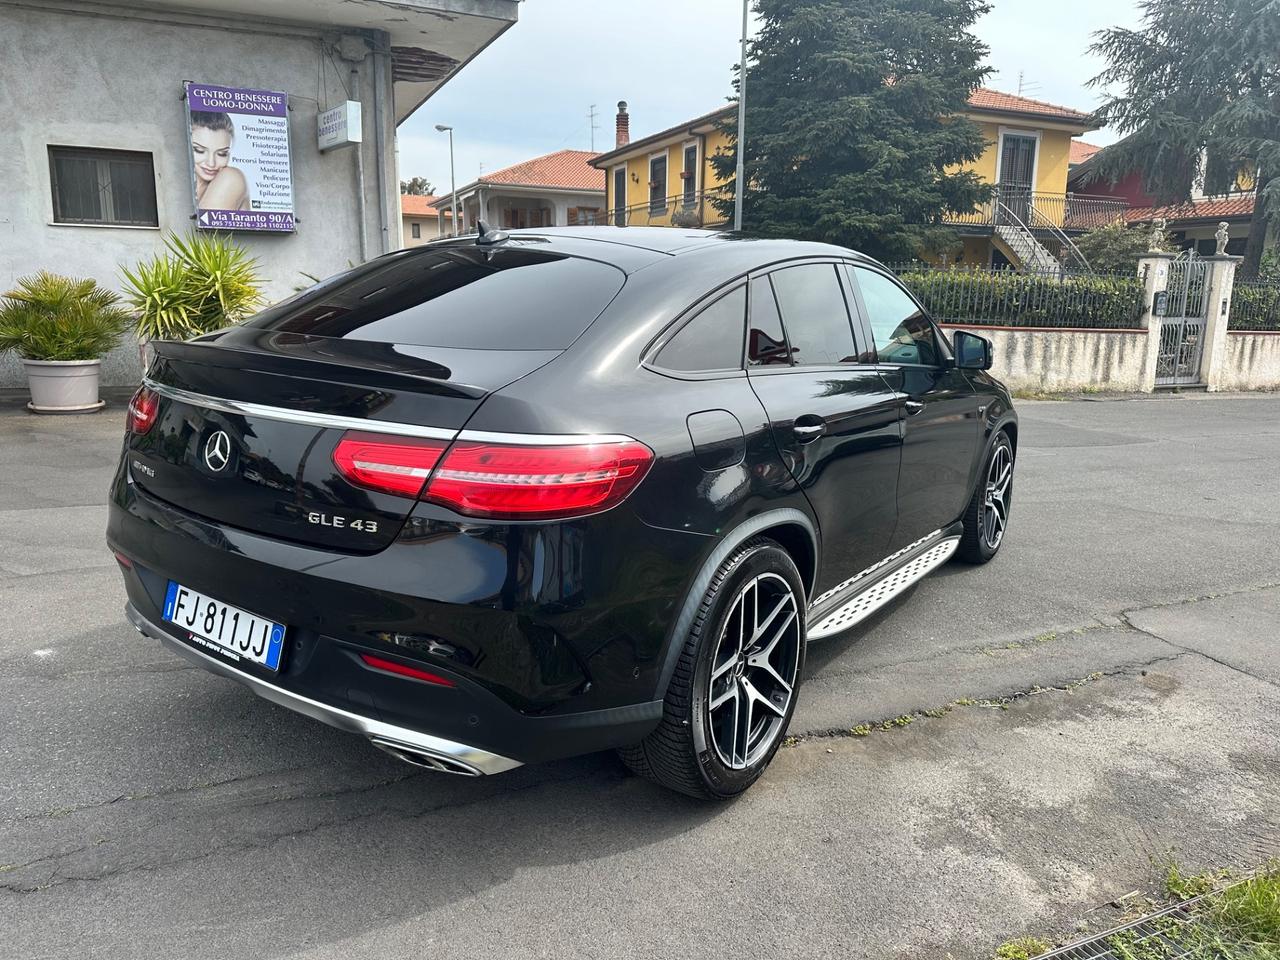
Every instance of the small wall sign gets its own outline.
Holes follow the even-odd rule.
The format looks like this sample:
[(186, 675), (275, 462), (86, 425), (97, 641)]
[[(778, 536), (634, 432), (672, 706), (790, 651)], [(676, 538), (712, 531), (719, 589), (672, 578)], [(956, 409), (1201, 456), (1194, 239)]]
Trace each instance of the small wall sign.
[(348, 100), (336, 107), (322, 112), (318, 116), (318, 141), (319, 151), (324, 152), (349, 145), (362, 143), (362, 106), (360, 102)]
[(1162, 318), (1167, 316), (1168, 300), (1169, 296), (1167, 291), (1158, 291), (1154, 295), (1152, 311), (1153, 316)]

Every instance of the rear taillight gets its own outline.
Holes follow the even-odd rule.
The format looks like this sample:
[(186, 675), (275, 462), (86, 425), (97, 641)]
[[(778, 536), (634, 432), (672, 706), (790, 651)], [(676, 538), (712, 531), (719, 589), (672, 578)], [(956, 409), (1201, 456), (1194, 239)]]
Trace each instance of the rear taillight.
[(127, 415), (127, 428), (130, 433), (141, 435), (147, 433), (154, 424), (157, 418), (159, 402), (159, 397), (157, 393), (144, 386), (136, 391), (129, 404)]
[(443, 443), (360, 433), (347, 433), (334, 450), (334, 462), (345, 479), (358, 486), (444, 505), (463, 515), (493, 519), (560, 519), (604, 511), (622, 502), (641, 481), (654, 460), (651, 449), (634, 439), (566, 445), (536, 445), (458, 441), (446, 449)]
[(643, 478), (654, 458), (648, 447), (633, 440), (565, 446), (535, 446), (461, 442), (452, 445), (431, 479), (421, 498), (450, 507), (464, 515), (500, 519), (564, 518), (602, 511), (619, 504)]
[(417, 497), (447, 445), (441, 442), (348, 431), (340, 440), (333, 453), (334, 463), (344, 478), (354, 485), (396, 495)]

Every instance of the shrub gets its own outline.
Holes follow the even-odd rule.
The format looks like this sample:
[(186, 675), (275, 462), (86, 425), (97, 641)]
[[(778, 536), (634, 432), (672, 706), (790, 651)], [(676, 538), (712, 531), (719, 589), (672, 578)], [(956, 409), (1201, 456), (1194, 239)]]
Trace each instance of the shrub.
[(1280, 330), (1280, 281), (1267, 282), (1237, 282), (1233, 290), (1228, 328), (1238, 330)]
[(146, 340), (186, 339), (242, 321), (262, 300), (257, 261), (228, 236), (220, 234), (193, 234), (184, 239), (171, 233), (165, 240), (166, 251), (131, 268), (122, 268), (128, 299), (137, 311), (136, 324), (139, 335)]
[(17, 287), (0, 297), (0, 352), (13, 351), (26, 360), (65, 361), (98, 359), (118, 344), (131, 319), (129, 312), (117, 306), (120, 297), (89, 279), (68, 278), (42, 271), (19, 279)]
[[(1138, 258), (1150, 250), (1151, 228), (1129, 227), (1119, 221), (1089, 231), (1076, 239), (1076, 245), (1088, 262), (1091, 270), (1102, 273), (1136, 273)], [(1174, 241), (1166, 230), (1161, 240), (1160, 249), (1166, 251), (1174, 250)]]
[(1062, 279), (1002, 270), (983, 271), (952, 268), (943, 270), (909, 269), (899, 274), (900, 279), (921, 301), (929, 313), (940, 322), (965, 324), (1040, 327), (1133, 328), (1140, 322), (1144, 306), (1144, 283), (1136, 276), (1083, 274)]

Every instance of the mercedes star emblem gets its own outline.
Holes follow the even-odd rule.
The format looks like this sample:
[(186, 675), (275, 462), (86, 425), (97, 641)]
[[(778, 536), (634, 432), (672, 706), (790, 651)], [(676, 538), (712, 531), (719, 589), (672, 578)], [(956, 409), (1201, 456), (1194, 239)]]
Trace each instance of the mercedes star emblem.
[(231, 441), (229, 436), (224, 430), (218, 430), (209, 436), (204, 447), (204, 460), (209, 469), (214, 472), (219, 472), (225, 469), (230, 462), (231, 454)]

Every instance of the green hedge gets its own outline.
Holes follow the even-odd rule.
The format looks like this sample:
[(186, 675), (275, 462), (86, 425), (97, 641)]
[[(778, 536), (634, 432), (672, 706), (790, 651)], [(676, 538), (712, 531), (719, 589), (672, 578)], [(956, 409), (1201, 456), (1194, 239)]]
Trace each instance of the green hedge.
[(1134, 328), (1139, 325), (1144, 307), (1144, 283), (1135, 276), (1090, 274), (1059, 279), (1003, 270), (979, 271), (954, 268), (946, 269), (909, 269), (898, 274), (938, 322), (966, 324), (1038, 327)]
[(1280, 282), (1264, 282), (1252, 283), (1236, 283), (1233, 292), (1228, 328), (1238, 330), (1280, 330)]

